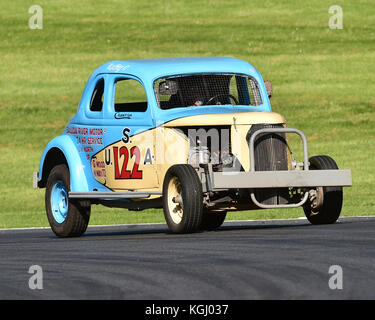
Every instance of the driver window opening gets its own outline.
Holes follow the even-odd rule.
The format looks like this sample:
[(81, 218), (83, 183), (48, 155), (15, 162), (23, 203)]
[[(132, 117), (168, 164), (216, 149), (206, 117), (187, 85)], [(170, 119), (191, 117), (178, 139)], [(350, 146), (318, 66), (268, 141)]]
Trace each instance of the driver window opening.
[(136, 80), (132, 79), (117, 79), (115, 86), (115, 97), (114, 106), (115, 112), (145, 112), (147, 109), (147, 98), (145, 90), (142, 84)]

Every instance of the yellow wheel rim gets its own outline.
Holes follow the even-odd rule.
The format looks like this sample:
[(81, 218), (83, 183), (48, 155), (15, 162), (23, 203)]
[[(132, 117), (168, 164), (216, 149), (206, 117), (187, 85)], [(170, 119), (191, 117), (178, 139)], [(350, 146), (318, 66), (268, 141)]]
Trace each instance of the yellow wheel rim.
[(179, 224), (182, 220), (183, 214), (183, 208), (181, 190), (181, 184), (178, 178), (177, 177), (173, 177), (169, 182), (168, 187), (168, 193), (167, 197), (168, 201), (168, 210), (170, 215), (172, 219), (175, 224)]

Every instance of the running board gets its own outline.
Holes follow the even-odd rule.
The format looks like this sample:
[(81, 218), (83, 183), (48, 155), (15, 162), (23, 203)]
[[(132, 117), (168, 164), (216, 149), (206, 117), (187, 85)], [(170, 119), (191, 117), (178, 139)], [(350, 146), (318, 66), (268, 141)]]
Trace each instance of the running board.
[(146, 191), (138, 192), (134, 191), (124, 192), (100, 192), (94, 191), (92, 192), (69, 192), (69, 198), (84, 199), (124, 199), (143, 198), (147, 198), (151, 196), (152, 195), (162, 195), (162, 192), (156, 191)]

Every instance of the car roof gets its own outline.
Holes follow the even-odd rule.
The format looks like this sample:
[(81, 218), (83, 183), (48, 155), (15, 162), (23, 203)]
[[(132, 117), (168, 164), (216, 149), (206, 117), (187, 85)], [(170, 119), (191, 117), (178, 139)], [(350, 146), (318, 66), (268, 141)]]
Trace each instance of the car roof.
[(258, 74), (257, 70), (249, 63), (239, 59), (230, 57), (178, 57), (174, 58), (141, 59), (137, 60), (120, 60), (110, 61), (97, 68), (92, 75), (92, 78), (99, 74), (105, 73), (124, 74), (132, 75), (144, 80), (153, 80), (165, 76), (176, 74), (205, 73), (215, 72), (224, 73), (239, 73), (257, 76)]

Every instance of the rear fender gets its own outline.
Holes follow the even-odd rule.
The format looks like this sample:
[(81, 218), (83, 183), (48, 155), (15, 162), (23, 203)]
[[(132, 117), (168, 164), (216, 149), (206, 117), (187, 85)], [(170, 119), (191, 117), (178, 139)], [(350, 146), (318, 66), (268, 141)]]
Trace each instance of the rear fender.
[(85, 192), (89, 191), (87, 179), (84, 165), (76, 147), (70, 136), (63, 135), (53, 139), (46, 147), (43, 153), (40, 161), (38, 187), (45, 187), (50, 170), (56, 165), (64, 163), (67, 164), (70, 172), (70, 191), (75, 192)]

